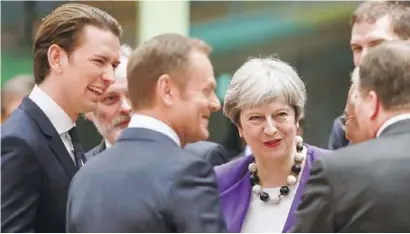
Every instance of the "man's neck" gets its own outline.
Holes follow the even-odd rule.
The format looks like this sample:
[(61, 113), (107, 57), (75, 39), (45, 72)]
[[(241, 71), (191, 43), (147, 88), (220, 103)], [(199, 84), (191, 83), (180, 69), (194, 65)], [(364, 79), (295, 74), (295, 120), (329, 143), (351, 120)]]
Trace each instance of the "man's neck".
[(62, 108), (72, 120), (74, 122), (76, 121), (79, 115), (80, 114), (73, 111), (72, 110), (72, 106), (70, 109), (70, 107), (65, 100), (67, 100), (67, 97), (64, 97), (64, 93), (60, 91), (59, 86), (55, 84), (53, 84), (47, 80), (44, 81), (39, 85), (38, 86), (41, 90), (47, 94), (50, 98), (54, 100), (54, 102)]

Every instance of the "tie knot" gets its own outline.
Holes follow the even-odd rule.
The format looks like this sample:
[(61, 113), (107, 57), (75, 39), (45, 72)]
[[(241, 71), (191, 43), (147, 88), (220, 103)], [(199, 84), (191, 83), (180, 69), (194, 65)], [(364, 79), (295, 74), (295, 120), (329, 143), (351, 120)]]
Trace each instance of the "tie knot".
[(72, 141), (78, 143), (76, 142), (80, 142), (79, 137), (79, 135), (76, 127), (74, 126), (75, 127), (71, 128), (68, 132)]

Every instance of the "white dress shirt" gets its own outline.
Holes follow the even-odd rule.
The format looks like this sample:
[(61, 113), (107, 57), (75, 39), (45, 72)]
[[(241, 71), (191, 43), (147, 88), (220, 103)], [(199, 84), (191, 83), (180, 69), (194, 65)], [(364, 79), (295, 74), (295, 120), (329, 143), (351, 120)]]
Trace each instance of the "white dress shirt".
[(165, 123), (155, 118), (146, 115), (138, 114), (134, 114), (131, 116), (131, 120), (128, 126), (130, 128), (144, 128), (159, 132), (167, 136), (173, 140), (180, 148), (181, 144), (180, 139), (176, 132), (169, 126)]
[(389, 126), (395, 123), (406, 119), (410, 119), (410, 113), (404, 113), (406, 114), (401, 114), (393, 117), (389, 119), (383, 124), (382, 125), (379, 129), (376, 135), (376, 137), (379, 137), (382, 132)]
[(35, 86), (29, 96), (30, 99), (43, 111), (50, 121), (56, 130), (65, 146), (73, 161), (75, 162), (73, 151), (73, 147), (71, 139), (68, 132), (71, 128), (75, 126), (75, 125), (71, 119), (65, 111), (47, 94), (36, 85)]
[(112, 145), (108, 140), (104, 138), (105, 146), (106, 149), (110, 148)]

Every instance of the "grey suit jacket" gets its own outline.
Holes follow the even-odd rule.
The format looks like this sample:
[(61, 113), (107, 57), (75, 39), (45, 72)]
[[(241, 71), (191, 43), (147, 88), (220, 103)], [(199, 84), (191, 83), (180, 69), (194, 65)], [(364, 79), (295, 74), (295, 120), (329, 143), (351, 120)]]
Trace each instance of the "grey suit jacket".
[(296, 224), (290, 232), (410, 232), (409, 212), (410, 208), (410, 168), (410, 153), (409, 149), (410, 139), (410, 120), (402, 120), (386, 128), (378, 138), (343, 148), (326, 157), (317, 160), (311, 172), (311, 176), (308, 182), (301, 202), (296, 213)]
[[(195, 142), (197, 143), (187, 144), (184, 148), (193, 154), (199, 156), (213, 165), (211, 166), (216, 166), (221, 165), (229, 161), (227, 153), (223, 147), (219, 144), (213, 142), (205, 141)], [(86, 158), (89, 159), (94, 156), (102, 152), (106, 149), (105, 141), (103, 140), (101, 143), (86, 153)]]
[(168, 137), (158, 132), (142, 128), (128, 128), (123, 130), (116, 144), (95, 157), (82, 167), (73, 179), (68, 196), (67, 215), (67, 232), (109, 232), (114, 233), (137, 232), (227, 232), (221, 210), (215, 175), (211, 165), (202, 159), (182, 149)]

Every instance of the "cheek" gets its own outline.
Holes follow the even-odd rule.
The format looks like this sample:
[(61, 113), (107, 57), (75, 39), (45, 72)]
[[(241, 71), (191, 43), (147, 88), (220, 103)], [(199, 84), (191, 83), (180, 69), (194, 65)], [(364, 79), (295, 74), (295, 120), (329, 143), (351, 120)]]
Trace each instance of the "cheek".
[(99, 107), (100, 110), (97, 115), (101, 122), (105, 122), (105, 123), (113, 121), (115, 117), (116, 113), (116, 108), (112, 106), (109, 107), (105, 106), (103, 107)]
[(253, 126), (245, 123), (240, 131), (242, 135), (242, 136), (247, 143), (252, 146), (253, 145), (257, 142), (259, 142), (263, 139), (260, 139), (263, 132), (260, 127), (256, 126)]

